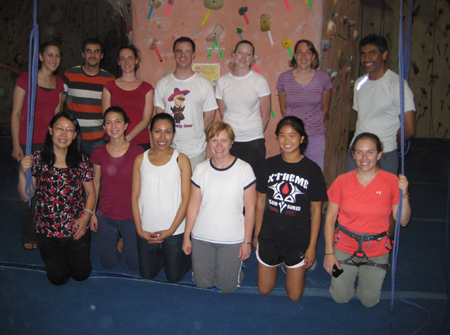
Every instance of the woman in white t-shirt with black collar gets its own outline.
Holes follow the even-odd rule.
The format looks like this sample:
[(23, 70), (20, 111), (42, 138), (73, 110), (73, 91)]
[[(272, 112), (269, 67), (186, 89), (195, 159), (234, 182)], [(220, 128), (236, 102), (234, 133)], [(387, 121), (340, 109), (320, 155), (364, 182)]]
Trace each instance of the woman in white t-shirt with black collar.
[[(218, 121), (211, 124), (206, 131), (206, 138), (213, 157), (197, 165), (191, 180), (192, 184), (190, 198), (187, 210), (185, 231), (182, 249), (187, 255), (192, 253), (193, 281), (199, 288), (207, 288), (215, 286), (224, 293), (232, 292), (238, 288), (243, 278), (242, 263), (251, 256), (251, 245), (256, 202), (256, 178), (249, 164), (230, 154), (230, 149), (233, 144), (234, 134), (230, 126), (224, 122)], [(242, 212), (245, 208), (245, 218)]]

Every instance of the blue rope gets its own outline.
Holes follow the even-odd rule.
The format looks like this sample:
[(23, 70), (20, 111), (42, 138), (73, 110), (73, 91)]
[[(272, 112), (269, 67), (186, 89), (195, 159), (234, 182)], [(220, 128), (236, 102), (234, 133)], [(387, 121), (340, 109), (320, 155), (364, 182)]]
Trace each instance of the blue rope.
[[(33, 28), (30, 35), (29, 61), (28, 76), (28, 106), (27, 122), (26, 145), (25, 155), (30, 156), (31, 152), (33, 136), (34, 120), (35, 104), (37, 87), (38, 71), (39, 34), (37, 22), (37, 0), (34, 0), (33, 17)], [(29, 204), (31, 207), (31, 198), (34, 193), (34, 189), (31, 171), (29, 168), (26, 173), (26, 181), (25, 192), (29, 198)]]
[[(400, 11), (399, 34), (399, 80), (401, 123), (401, 174), (404, 175), (405, 136), (404, 138), (405, 126), (404, 83), (409, 73), (410, 51), (410, 44), (411, 40), (410, 36), (412, 19), (412, 11), (414, 4), (414, 0), (410, 0), (409, 6), (408, 25), (406, 40), (406, 45), (404, 48), (403, 15), (403, 1), (400, 1)], [(401, 218), (403, 201), (402, 202), (403, 196), (402, 191), (400, 191), (398, 207), (395, 230), (395, 236), (392, 259), (392, 288), (390, 309), (393, 310), (394, 301), (396, 293), (395, 283), (396, 275), (397, 261), (400, 237)]]

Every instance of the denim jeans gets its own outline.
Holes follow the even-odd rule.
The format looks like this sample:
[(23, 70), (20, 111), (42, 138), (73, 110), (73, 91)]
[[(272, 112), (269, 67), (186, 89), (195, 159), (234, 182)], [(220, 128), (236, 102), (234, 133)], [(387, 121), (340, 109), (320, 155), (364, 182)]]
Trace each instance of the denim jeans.
[(162, 268), (164, 268), (166, 277), (169, 282), (174, 283), (178, 282), (183, 279), (186, 273), (188, 272), (192, 265), (190, 255), (185, 255), (181, 248), (182, 247), (184, 234), (173, 235), (165, 239), (163, 243), (151, 244), (146, 240), (137, 235), (138, 243), (139, 267), (141, 275), (144, 279), (154, 279), (158, 274)]
[(137, 249), (136, 232), (134, 220), (114, 220), (98, 213), (97, 215), (98, 221), (98, 228), (97, 232), (98, 236), (98, 243), (100, 262), (103, 267), (107, 269), (113, 268), (121, 259), (121, 254), (117, 248), (119, 232), (123, 242), (123, 253), (127, 266), (132, 270), (137, 271), (139, 267)]

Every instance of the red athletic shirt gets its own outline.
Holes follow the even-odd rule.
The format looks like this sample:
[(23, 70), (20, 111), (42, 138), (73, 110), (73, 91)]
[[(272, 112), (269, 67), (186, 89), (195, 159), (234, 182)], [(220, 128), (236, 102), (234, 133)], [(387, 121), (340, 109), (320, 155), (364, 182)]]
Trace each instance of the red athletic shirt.
[[(339, 205), (338, 221), (341, 225), (354, 232), (361, 234), (378, 234), (387, 231), (390, 225), (389, 218), (392, 211), (392, 206), (397, 205), (399, 200), (398, 177), (386, 171), (380, 170), (372, 181), (365, 187), (358, 181), (355, 169), (338, 177), (333, 183), (328, 191), (329, 201)], [(383, 255), (390, 251), (385, 247), (391, 248), (391, 244), (388, 238), (386, 237), (379, 241), (364, 242), (362, 249), (368, 257), (375, 257)], [(358, 242), (340, 231), (339, 239), (335, 247), (340, 250), (352, 254), (358, 249)], [(335, 234), (336, 239), (339, 234)]]

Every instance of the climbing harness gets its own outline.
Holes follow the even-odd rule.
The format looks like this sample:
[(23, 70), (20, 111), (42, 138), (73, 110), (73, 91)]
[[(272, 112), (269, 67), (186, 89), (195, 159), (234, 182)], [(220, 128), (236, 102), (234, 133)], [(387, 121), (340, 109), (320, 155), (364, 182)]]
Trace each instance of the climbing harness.
[(388, 247), (388, 241), (390, 238), (388, 231), (383, 232), (378, 234), (360, 234), (352, 231), (346, 228), (337, 221), (337, 227), (336, 229), (337, 237), (334, 242), (335, 245), (340, 237), (340, 232), (354, 239), (358, 242), (358, 248), (348, 259), (337, 261), (341, 264), (357, 266), (358, 267), (362, 265), (375, 266), (382, 269), (387, 271), (389, 267), (389, 263), (383, 264), (377, 263), (367, 257), (366, 253), (362, 248), (364, 242), (369, 242), (369, 246), (371, 241), (380, 241), (386, 237), (386, 243), (385, 245), (386, 249), (390, 251)]

